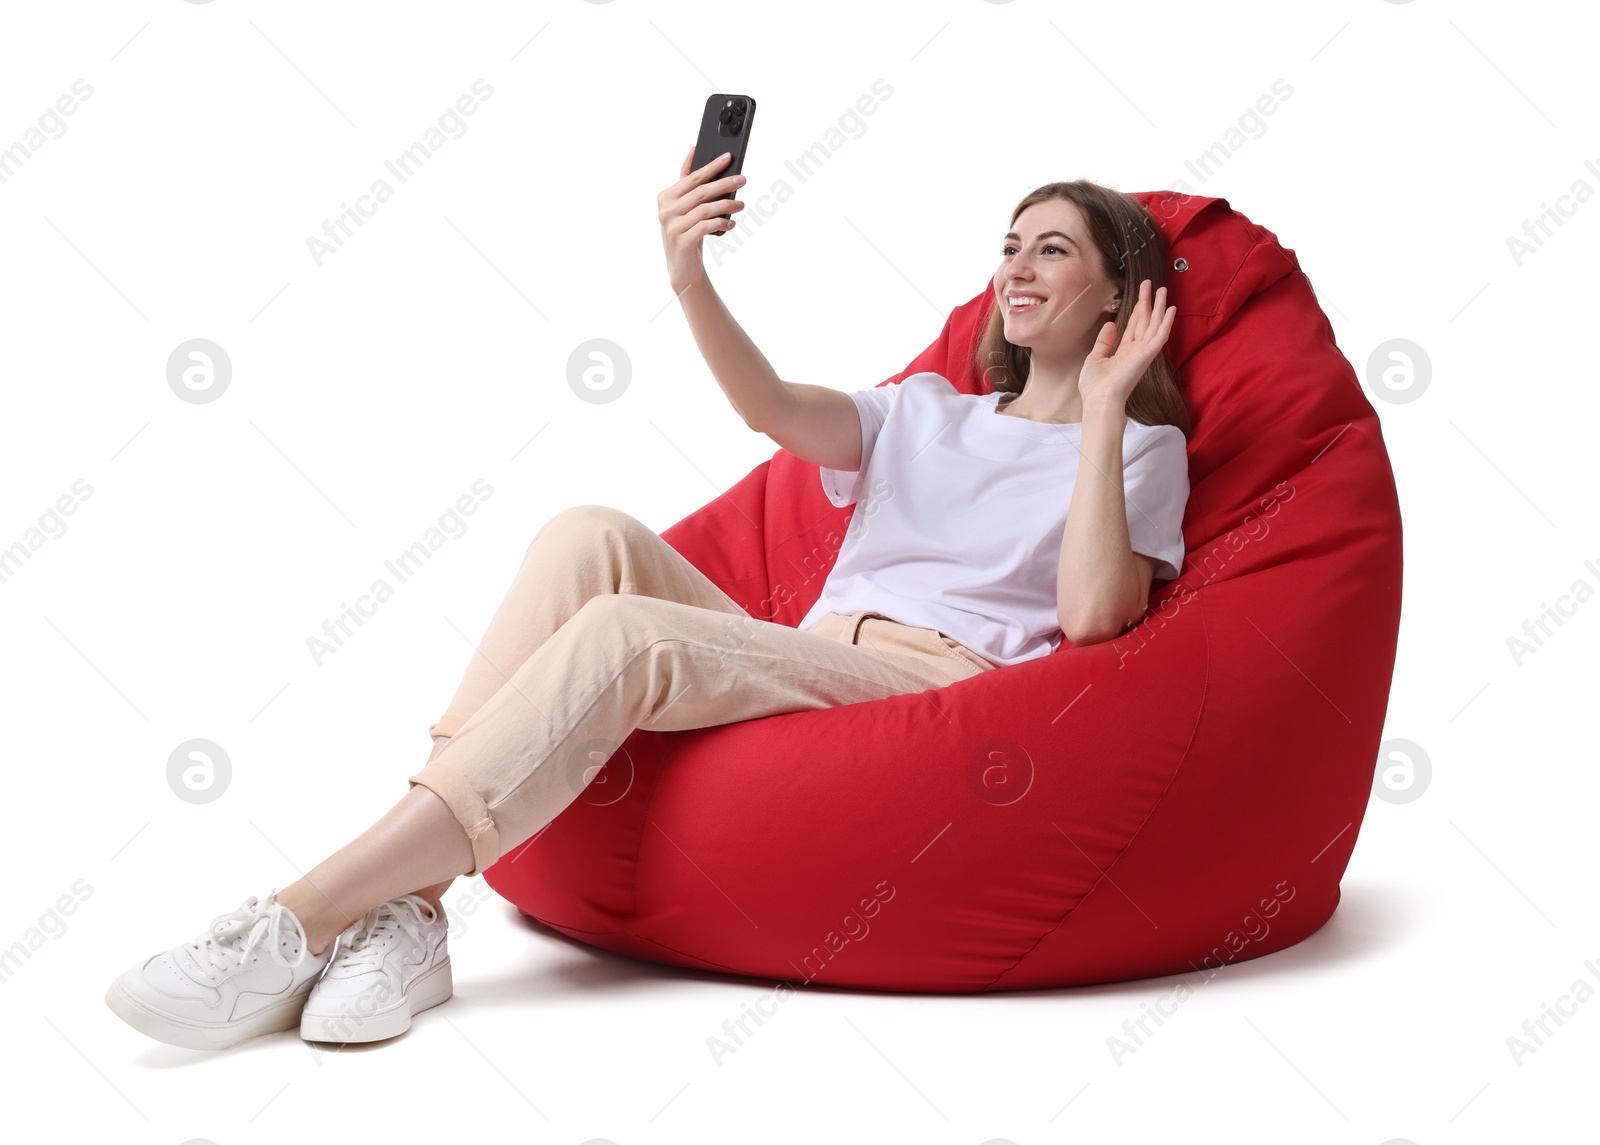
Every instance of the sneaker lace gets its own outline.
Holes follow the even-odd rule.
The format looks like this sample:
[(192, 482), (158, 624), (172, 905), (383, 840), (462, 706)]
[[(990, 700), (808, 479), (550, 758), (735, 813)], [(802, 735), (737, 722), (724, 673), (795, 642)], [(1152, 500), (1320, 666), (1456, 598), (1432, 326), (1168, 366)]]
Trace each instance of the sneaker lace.
[[(199, 962), (213, 972), (242, 964), (263, 941), (267, 940), (267, 953), (275, 961), (289, 968), (298, 967), (308, 954), (308, 938), (297, 917), (276, 900), (274, 887), (264, 898), (248, 897), (236, 910), (214, 917), (207, 933), (190, 944)], [(297, 955), (292, 962), (282, 956), (277, 937), (283, 917), (289, 918), (300, 941)]]
[(399, 929), (421, 942), (420, 926), (435, 921), (439, 915), (432, 904), (418, 896), (409, 894), (380, 904), (372, 909), (348, 932), (340, 957), (345, 966), (376, 967), (381, 964), (384, 941)]

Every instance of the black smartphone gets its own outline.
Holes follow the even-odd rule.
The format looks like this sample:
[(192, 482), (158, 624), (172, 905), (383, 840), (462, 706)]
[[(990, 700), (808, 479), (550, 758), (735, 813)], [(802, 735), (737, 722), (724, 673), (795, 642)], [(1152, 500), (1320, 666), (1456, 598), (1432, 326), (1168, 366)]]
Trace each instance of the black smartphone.
[[(757, 102), (747, 95), (718, 93), (707, 98), (701, 122), (691, 170), (697, 170), (725, 152), (731, 152), (730, 162), (714, 177), (718, 179), (741, 173)], [(717, 198), (731, 201), (735, 194), (730, 191)], [(720, 217), (729, 221), (732, 216), (725, 214)], [(726, 233), (727, 227), (713, 233)]]

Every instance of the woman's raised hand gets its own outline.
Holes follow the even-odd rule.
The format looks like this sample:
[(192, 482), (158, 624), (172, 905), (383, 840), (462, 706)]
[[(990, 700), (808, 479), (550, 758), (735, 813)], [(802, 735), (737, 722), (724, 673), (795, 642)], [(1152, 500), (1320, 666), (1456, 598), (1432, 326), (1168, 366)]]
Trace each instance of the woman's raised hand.
[(1176, 314), (1176, 306), (1166, 305), (1166, 287), (1157, 290), (1152, 303), (1149, 278), (1140, 282), (1138, 295), (1119, 343), (1116, 324), (1109, 321), (1104, 324), (1080, 371), (1078, 382), (1080, 399), (1085, 405), (1104, 404), (1123, 411), (1129, 397), (1166, 341)]
[(741, 210), (746, 204), (736, 199), (731, 201), (716, 199), (723, 193), (735, 191), (747, 181), (743, 175), (713, 178), (715, 173), (724, 169), (731, 160), (731, 154), (721, 155), (694, 172), (689, 169), (695, 152), (692, 147), (682, 163), (679, 180), (658, 195), (659, 214), (670, 282), (677, 295), (705, 276), (701, 252), (702, 238), (709, 233), (721, 233), (733, 227), (735, 219), (724, 221), (720, 216)]

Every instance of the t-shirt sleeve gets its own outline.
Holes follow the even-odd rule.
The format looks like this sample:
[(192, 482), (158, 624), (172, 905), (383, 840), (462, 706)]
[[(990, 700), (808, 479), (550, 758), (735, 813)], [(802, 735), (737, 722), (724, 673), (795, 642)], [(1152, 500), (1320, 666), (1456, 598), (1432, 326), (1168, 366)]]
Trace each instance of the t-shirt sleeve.
[(1156, 560), (1153, 580), (1168, 580), (1177, 578), (1185, 552), (1182, 525), (1184, 512), (1190, 492), (1186, 438), (1177, 426), (1163, 425), (1133, 457), (1124, 462), (1124, 498), (1132, 551)]
[(872, 453), (879, 434), (903, 386), (903, 381), (855, 391), (850, 394), (856, 406), (860, 424), (862, 446), (860, 468), (852, 472), (819, 467), (822, 486), (831, 503), (841, 508), (856, 502), (863, 477), (868, 471)]

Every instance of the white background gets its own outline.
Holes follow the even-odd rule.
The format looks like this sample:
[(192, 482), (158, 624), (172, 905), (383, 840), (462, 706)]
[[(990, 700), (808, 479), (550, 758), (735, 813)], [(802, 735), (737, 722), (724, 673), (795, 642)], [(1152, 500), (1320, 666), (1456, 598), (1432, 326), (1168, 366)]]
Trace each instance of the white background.
[[(1506, 1041), (1581, 980), (1600, 990), (1594, 858), (1596, 641), (1600, 554), (1593, 502), (1595, 264), (1600, 152), (1587, 27), (1573, 5), (1402, 3), (732, 5), (702, 3), (280, 4), (146, 2), (7, 5), (0, 27), (0, 149), (18, 143), (80, 78), (93, 93), (0, 184), (4, 414), (0, 548), (21, 540), (80, 479), (93, 493), (0, 587), (9, 781), (2, 947), (23, 942), (64, 894), (82, 900), (0, 985), (13, 1113), (51, 1136), (136, 1142), (281, 1141), (307, 1131), (384, 1139), (395, 1131), (562, 1142), (728, 1140), (1440, 1142), (1575, 1139), (1600, 1050), (1600, 999), (1581, 1003), (1520, 1065)], [(1432, 361), (1430, 389), (1404, 405), (1375, 397), (1403, 502), (1405, 614), (1386, 733), (1424, 748), (1433, 780), (1412, 803), (1373, 801), (1332, 922), (1306, 942), (1203, 982), (1151, 1040), (1117, 1065), (1106, 1041), (1183, 979), (964, 999), (804, 991), (718, 1066), (705, 1042), (766, 988), (622, 959), (532, 931), (478, 879), (456, 882), (455, 998), (391, 1044), (323, 1056), (288, 1033), (213, 1055), (160, 1046), (122, 1025), (101, 999), (115, 973), (321, 860), (389, 807), (428, 753), (427, 734), (535, 530), (568, 504), (609, 503), (663, 530), (734, 484), (777, 447), (744, 427), (704, 366), (666, 281), (655, 195), (677, 178), (707, 94), (746, 91), (759, 101), (738, 228), (706, 246), (712, 281), (783, 378), (857, 390), (898, 372), (990, 277), (1015, 201), (1039, 183), (1085, 176), (1130, 192), (1171, 187), (1223, 198), (1297, 252), (1358, 375), (1379, 342), (1410, 338)], [(306, 642), (481, 477), (494, 494), (428, 565), (320, 666)], [(481, 78), (493, 97), (321, 267), (306, 243)], [(224, 745), (234, 770), (226, 798), (192, 807), (165, 786), (168, 753), (195, 736)], [(192, 337), (221, 344), (234, 372), (218, 401), (191, 405), (167, 387), (167, 356)], [(566, 382), (573, 347), (596, 336), (623, 346), (633, 373), (621, 400), (585, 403)], [(1207, 179), (1190, 170), (1279, 79), (1293, 91)], [(1507, 641), (1580, 582), (1561, 627), (1519, 663)], [(1559, 229), (1519, 260), (1507, 241), (1581, 181)], [(803, 181), (785, 165), (838, 130), (827, 164)], [(893, 89), (870, 118), (842, 119), (878, 79)]]

